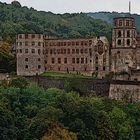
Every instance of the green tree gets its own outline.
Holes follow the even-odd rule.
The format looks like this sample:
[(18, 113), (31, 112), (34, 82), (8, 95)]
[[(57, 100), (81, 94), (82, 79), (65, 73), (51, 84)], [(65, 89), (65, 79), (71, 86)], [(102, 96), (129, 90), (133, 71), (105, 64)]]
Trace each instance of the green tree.
[(26, 78), (22, 77), (18, 77), (16, 78), (11, 80), (10, 85), (10, 86), (15, 87), (22, 89), (28, 88), (27, 87), (29, 84)]

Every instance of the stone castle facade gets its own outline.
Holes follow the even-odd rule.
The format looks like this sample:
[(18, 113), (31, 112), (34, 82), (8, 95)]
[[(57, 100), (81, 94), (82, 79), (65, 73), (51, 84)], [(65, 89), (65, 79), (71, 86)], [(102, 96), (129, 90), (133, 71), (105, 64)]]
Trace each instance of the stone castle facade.
[[(81, 38), (73, 39), (53, 38), (45, 35), (39, 34), (21, 34), (17, 35), (16, 43), (17, 57), (17, 75), (37, 75), (42, 73), (46, 71), (56, 71), (76, 73), (80, 73), (88, 75), (97, 75), (98, 73), (99, 79), (103, 77), (107, 74), (111, 72), (117, 73), (120, 72), (126, 72), (133, 73), (133, 80), (140, 77), (139, 68), (140, 70), (140, 37), (138, 37), (135, 24), (134, 18), (130, 17), (122, 17), (114, 19), (114, 27), (112, 33), (112, 46), (109, 42), (106, 37)], [(138, 74), (135, 78), (134, 70)]]

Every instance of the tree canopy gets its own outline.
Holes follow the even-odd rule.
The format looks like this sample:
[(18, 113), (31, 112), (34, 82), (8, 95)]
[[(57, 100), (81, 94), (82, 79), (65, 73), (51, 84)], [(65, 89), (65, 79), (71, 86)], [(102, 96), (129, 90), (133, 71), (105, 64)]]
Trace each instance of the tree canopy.
[[(40, 139), (45, 140), (54, 140), (58, 139), (65, 140), (103, 140), (124, 140), (139, 139), (140, 135), (140, 118), (140, 112), (139, 105), (131, 103), (116, 101), (107, 98), (93, 97), (82, 97), (77, 93), (71, 92), (67, 92), (63, 90), (53, 88), (51, 89), (45, 90), (35, 86), (29, 87), (27, 85), (23, 87), (18, 83), (19, 87), (12, 84), (6, 87), (0, 86), (0, 140), (13, 140), (17, 139), (24, 140), (36, 140)], [(23, 80), (20, 80), (21, 83)]]
[(23, 33), (43, 33), (51, 36), (55, 36), (68, 38), (69, 37), (71, 38), (80, 37), (99, 36), (106, 36), (110, 39), (111, 31), (111, 26), (105, 22), (101, 20), (95, 19), (92, 18), (83, 13), (79, 13), (69, 14), (68, 13), (64, 14), (54, 14), (50, 12), (38, 11), (33, 8), (29, 8), (25, 6), (23, 7), (16, 1), (11, 4), (1, 3), (0, 1), (0, 34), (5, 38), (9, 37), (13, 39), (15, 38), (16, 34)]

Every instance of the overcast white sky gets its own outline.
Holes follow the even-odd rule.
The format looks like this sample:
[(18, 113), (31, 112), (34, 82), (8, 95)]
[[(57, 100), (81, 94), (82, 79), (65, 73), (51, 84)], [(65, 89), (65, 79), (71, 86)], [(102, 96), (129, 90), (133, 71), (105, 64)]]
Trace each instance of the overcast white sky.
[[(56, 13), (68, 13), (85, 12), (93, 12), (104, 11), (108, 11), (113, 12), (111, 11), (124, 12), (128, 12), (129, 6), (129, 0), (17, 0), (24, 6), (32, 7), (38, 10), (49, 11)], [(140, 0), (131, 0), (131, 9), (132, 13), (135, 13), (140, 14)], [(11, 3), (12, 0), (0, 0), (2, 2)]]

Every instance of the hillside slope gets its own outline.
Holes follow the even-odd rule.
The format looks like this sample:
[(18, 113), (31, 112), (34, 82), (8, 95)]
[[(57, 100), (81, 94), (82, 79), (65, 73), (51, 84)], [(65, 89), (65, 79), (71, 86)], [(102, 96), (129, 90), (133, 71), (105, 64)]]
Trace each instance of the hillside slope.
[(70, 37), (74, 38), (75, 37), (85, 37), (97, 35), (104, 35), (108, 37), (110, 37), (111, 31), (111, 25), (101, 20), (95, 19), (92, 18), (83, 13), (77, 14), (62, 14), (64, 15), (58, 14), (54, 14), (50, 12), (38, 11), (32, 8), (24, 7), (26, 6), (22, 7), (19, 2), (14, 2), (11, 4), (1, 3), (0, 1), (0, 36), (2, 36), (5, 38), (10, 38), (14, 39), (15, 35), (19, 33), (43, 33), (54, 36), (65, 37), (65, 38)]
[[(96, 12), (94, 13), (87, 13), (88, 16), (93, 18), (94, 19), (101, 19), (101, 20), (106, 22), (110, 24), (114, 23), (113, 22), (113, 18), (118, 17), (126, 16), (130, 16), (130, 15), (129, 13), (125, 13), (111, 12), (113, 13), (109, 12)], [(135, 18), (137, 28), (140, 33), (140, 15), (134, 14), (132, 14), (131, 16)]]

